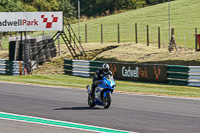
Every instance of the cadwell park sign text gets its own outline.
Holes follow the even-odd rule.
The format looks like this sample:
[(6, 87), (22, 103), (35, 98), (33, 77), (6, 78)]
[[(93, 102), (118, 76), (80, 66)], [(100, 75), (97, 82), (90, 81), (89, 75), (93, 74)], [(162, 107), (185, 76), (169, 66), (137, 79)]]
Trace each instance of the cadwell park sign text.
[(0, 30), (1, 32), (16, 31), (51, 31), (59, 31), (63, 30), (63, 13), (61, 12), (0, 12)]
[(167, 82), (167, 65), (148, 64), (143, 64), (125, 63), (109, 63), (112, 72), (115, 79), (126, 80), (141, 81), (158, 82), (162, 82), (160, 83)]

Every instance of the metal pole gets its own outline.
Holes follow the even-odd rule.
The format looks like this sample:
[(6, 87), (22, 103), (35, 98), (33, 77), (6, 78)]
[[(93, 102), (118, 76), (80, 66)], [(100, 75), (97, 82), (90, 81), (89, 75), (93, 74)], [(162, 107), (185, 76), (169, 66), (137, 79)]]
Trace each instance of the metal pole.
[(80, 0), (78, 0), (78, 18), (79, 24), (78, 28), (79, 32), (79, 42), (81, 42), (80, 27)]
[(19, 43), (18, 38), (17, 36), (16, 38), (15, 48), (14, 57), (14, 61), (16, 61), (17, 57), (17, 51)]
[(59, 50), (59, 56), (61, 56), (61, 49), (60, 40), (60, 36), (58, 36), (58, 40)]
[(19, 58), (19, 61), (23, 61), (22, 56), (24, 52), (22, 51), (23, 47), (23, 32), (20, 32), (20, 36), (21, 36), (20, 40), (19, 49), (19, 56), (18, 54)]
[(197, 28), (195, 28), (195, 51), (198, 51), (197, 44), (198, 43), (197, 40)]
[(149, 28), (147, 24), (147, 46), (149, 46)]
[(24, 41), (24, 59), (25, 67), (28, 73), (29, 71), (30, 73), (29, 64), (29, 47), (27, 41), (26, 31), (24, 31), (25, 40)]
[(103, 24), (101, 24), (101, 42), (103, 45)]
[(136, 45), (138, 43), (138, 39), (137, 32), (137, 23), (135, 23), (135, 37)]
[(160, 50), (160, 27), (158, 27), (158, 47)]
[(120, 24), (118, 22), (118, 43), (120, 43)]

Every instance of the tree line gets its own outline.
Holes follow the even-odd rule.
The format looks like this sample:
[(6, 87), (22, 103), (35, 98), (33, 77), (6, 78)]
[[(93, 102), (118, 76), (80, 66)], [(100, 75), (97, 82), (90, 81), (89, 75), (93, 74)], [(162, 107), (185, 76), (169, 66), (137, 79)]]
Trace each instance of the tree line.
[[(17, 12), (26, 11), (30, 12), (37, 11), (63, 11), (64, 15), (72, 19), (76, 19), (77, 17), (78, 0), (0, 0), (0, 12)], [(161, 3), (167, 2), (170, 0), (80, 0), (80, 7), (81, 15), (83, 15), (89, 17), (107, 15), (120, 12), (121, 11), (131, 10), (140, 8)]]

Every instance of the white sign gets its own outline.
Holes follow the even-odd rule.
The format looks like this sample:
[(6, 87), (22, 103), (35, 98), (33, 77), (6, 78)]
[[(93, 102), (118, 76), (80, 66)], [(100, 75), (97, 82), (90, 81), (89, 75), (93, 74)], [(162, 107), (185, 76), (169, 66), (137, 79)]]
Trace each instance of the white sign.
[(17, 31), (62, 31), (63, 29), (63, 13), (61, 12), (0, 12), (0, 32)]

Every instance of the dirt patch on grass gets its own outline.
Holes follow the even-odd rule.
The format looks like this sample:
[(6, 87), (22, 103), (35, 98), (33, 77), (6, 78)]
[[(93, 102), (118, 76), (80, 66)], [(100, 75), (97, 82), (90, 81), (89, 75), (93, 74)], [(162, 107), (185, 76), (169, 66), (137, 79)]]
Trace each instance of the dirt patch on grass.
[(35, 69), (32, 74), (62, 74), (64, 73), (63, 68), (63, 58), (58, 58), (58, 56), (56, 60), (56, 58), (51, 60), (51, 61), (45, 63), (41, 65), (39, 65), (39, 66), (36, 71)]
[(3, 59), (9, 59), (9, 51), (8, 50), (4, 50), (2, 51), (1, 49), (0, 54), (0, 58)]
[(92, 49), (88, 51), (86, 51), (87, 55), (87, 60), (95, 60), (95, 57), (104, 52), (110, 50), (114, 49), (120, 46), (117, 45), (115, 46), (107, 46), (102, 48), (96, 49)]
[(200, 65), (200, 53), (198, 52), (196, 52), (192, 49), (187, 49), (179, 48), (178, 51), (169, 52), (167, 46), (162, 46), (162, 48), (160, 49), (158, 49), (157, 45), (152, 44), (151, 46), (147, 46), (144, 44), (138, 44), (131, 43), (127, 44), (121, 44), (118, 48), (107, 51), (104, 52), (98, 55), (95, 60), (108, 61), (128, 62), (139, 63), (163, 64), (176, 65)]

